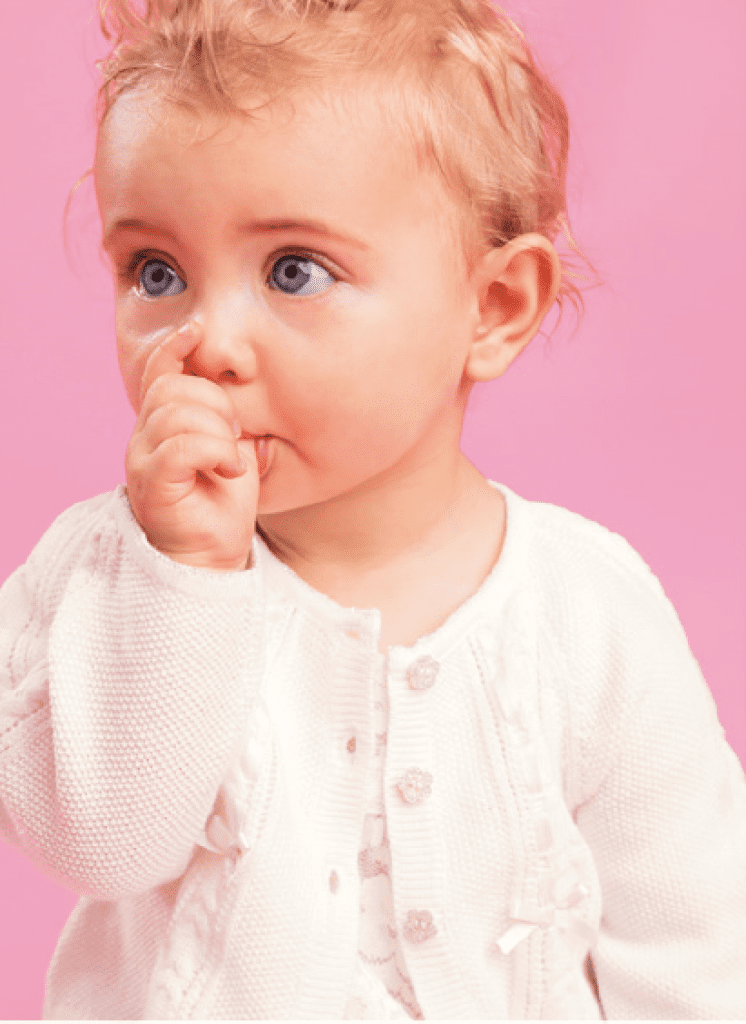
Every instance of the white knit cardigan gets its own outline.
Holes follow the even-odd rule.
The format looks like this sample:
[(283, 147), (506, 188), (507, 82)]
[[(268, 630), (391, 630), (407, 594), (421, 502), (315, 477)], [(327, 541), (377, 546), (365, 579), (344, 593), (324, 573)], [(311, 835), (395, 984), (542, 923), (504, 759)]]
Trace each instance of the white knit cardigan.
[[(342, 1019), (356, 963), (360, 883), (357, 863), (372, 745), (372, 692), (381, 615), (375, 610), (344, 609), (307, 585), (254, 539), (254, 569), (219, 575), (177, 564), (148, 545), (121, 487), (63, 512), (0, 592), (0, 834), (82, 897), (60, 940), (48, 977), (44, 1017), (88, 1019)], [(384, 779), (395, 916), (414, 992), (425, 1019), (746, 1018), (746, 785), (676, 614), (648, 567), (623, 539), (567, 510), (525, 500), (499, 485), (507, 503), (507, 536), (499, 562), (481, 588), (434, 633), (388, 653), (389, 727)]]

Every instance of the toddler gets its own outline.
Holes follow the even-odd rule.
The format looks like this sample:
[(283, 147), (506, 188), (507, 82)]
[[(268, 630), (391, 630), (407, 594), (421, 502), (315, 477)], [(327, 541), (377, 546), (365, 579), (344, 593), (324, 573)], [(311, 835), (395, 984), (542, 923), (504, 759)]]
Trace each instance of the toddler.
[(126, 484), (65, 511), (0, 591), (0, 825), (2, 836), (82, 898), (64, 930), (48, 974), (44, 1017), (86, 1019), (308, 1019), (741, 1018), (746, 1016), (746, 786), (678, 619), (652, 572), (622, 538), (565, 509), (528, 501), (481, 475), (459, 451), (462, 420), (474, 384), (501, 376), (531, 340), (555, 302), (579, 297), (553, 243), (565, 221), (566, 111), (514, 25), (487, 0), (155, 0), (110, 0), (101, 17), (114, 48), (105, 62), (94, 176), (105, 249), (114, 271), (120, 371), (137, 419), (126, 455)]

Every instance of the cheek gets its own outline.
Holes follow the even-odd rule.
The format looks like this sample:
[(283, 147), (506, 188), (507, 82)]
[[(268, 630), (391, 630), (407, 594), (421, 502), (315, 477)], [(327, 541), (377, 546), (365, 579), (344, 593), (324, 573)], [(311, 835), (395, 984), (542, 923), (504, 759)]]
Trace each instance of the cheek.
[(129, 402), (135, 412), (139, 414), (139, 384), (146, 359), (138, 359), (131, 345), (118, 338), (118, 359), (121, 375)]
[(117, 349), (120, 372), (130, 404), (135, 412), (139, 414), (140, 402), (140, 383), (149, 357), (154, 348), (163, 337), (163, 332), (159, 332), (156, 336), (150, 335), (143, 337), (136, 334), (125, 332), (117, 325)]
[(138, 359), (140, 346), (138, 345), (136, 336), (128, 328), (127, 318), (122, 303), (118, 300), (116, 310), (115, 324), (118, 361), (121, 375), (129, 401), (133, 408), (138, 411), (135, 404), (139, 389), (134, 384), (137, 373)]
[(140, 384), (148, 358), (153, 350), (182, 320), (181, 309), (175, 309), (171, 304), (145, 303), (137, 301), (130, 291), (121, 291), (117, 297), (115, 318), (119, 367), (129, 401), (135, 412), (139, 412), (139, 400)]

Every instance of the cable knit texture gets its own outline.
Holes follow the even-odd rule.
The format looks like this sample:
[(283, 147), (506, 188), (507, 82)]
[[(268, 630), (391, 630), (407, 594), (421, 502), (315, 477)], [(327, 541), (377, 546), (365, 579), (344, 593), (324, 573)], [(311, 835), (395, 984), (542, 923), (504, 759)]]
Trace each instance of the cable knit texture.
[[(498, 484), (507, 504), (507, 534), (500, 560), (482, 587), (435, 632), (379, 660), (380, 613), (341, 607), (303, 582), (255, 537), (253, 569), (219, 575), (177, 564), (151, 547), (132, 514), (124, 487), (74, 506), (61, 515), (0, 591), (0, 835), (82, 898), (64, 930), (48, 974), (44, 1016), (65, 1019), (356, 1019), (600, 1019), (746, 1019), (746, 783), (675, 612), (648, 567), (623, 539), (569, 511), (525, 500)], [(374, 945), (386, 926), (391, 944), (381, 956)], [(393, 950), (398, 974), (380, 966)]]

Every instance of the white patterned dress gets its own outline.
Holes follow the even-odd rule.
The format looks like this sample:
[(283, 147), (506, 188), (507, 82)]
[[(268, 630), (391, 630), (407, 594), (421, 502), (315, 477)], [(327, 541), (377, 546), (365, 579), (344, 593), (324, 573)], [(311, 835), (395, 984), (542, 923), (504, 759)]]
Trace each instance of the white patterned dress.
[(388, 697), (385, 656), (380, 653), (374, 698), (374, 731), (375, 741), (368, 790), (368, 806), (363, 829), (359, 860), (361, 885), (360, 928), (357, 966), (344, 1016), (346, 1020), (383, 1019), (424, 1019), (407, 973), (394, 916), (391, 874), (391, 858), (386, 826), (383, 784), (388, 723)]

